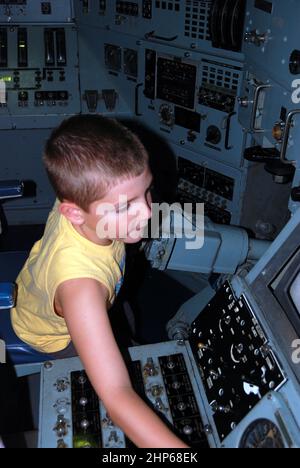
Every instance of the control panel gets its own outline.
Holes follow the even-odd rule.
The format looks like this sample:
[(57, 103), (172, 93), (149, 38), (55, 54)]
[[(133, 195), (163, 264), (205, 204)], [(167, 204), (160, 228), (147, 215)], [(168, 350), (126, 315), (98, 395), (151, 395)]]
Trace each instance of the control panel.
[(138, 50), (107, 43), (104, 44), (104, 49), (105, 65), (111, 75), (114, 75), (114, 73), (122, 72), (129, 78), (136, 79), (138, 75)]
[(49, 1), (35, 0), (0, 0), (0, 23), (18, 24), (29, 23), (69, 23), (74, 21), (74, 15), (73, 0), (53, 0)]
[(144, 89), (139, 91), (137, 108), (142, 119), (146, 120), (148, 125), (165, 138), (179, 145), (206, 155), (210, 158), (237, 168), (241, 167), (244, 162), (242, 155), (244, 135), (237, 117), (238, 105), (237, 100), (242, 82), (243, 70), (243, 64), (198, 53), (186, 52), (176, 49), (176, 55), (170, 46), (152, 45), (148, 42), (140, 46), (144, 55)]
[(246, 17), (243, 41), (243, 49), (247, 58), (247, 62), (256, 64), (256, 70), (262, 70), (268, 72), (270, 77), (272, 77), (285, 88), (290, 89), (291, 83), (294, 79), (299, 77), (299, 68), (300, 62), (298, 36), (298, 23), (297, 19), (300, 12), (300, 7), (299, 3), (292, 0), (286, 2), (274, 1), (260, 1), (252, 0), (248, 2), (247, 8), (248, 12)]
[(225, 438), (269, 391), (277, 391), (285, 383), (286, 379), (277, 357), (269, 345), (266, 334), (257, 319), (253, 314), (244, 296), (236, 300), (229, 284), (225, 283), (219, 293), (208, 305), (192, 325), (191, 347), (205, 387), (206, 396), (211, 406), (216, 427), (221, 441)]
[[(82, 24), (90, 24), (96, 27), (106, 28), (112, 31), (133, 35), (141, 39), (149, 40), (154, 43), (160, 43), (190, 50), (203, 51), (227, 57), (233, 57), (239, 60), (243, 57), (241, 50), (245, 12), (246, 0), (235, 0), (223, 2), (212, 0), (199, 1), (191, 0), (182, 1), (178, 0), (137, 0), (133, 2), (117, 0), (113, 1), (81, 0), (76, 3), (76, 16)], [(166, 23), (168, 27), (166, 33)]]
[[(288, 405), (286, 399), (287, 392), (298, 398), (286, 373), (286, 368), (275, 350), (264, 326), (244, 294), (237, 298), (231, 286), (227, 281), (191, 324), (191, 336), (189, 341), (172, 341), (129, 348), (130, 360), (128, 367), (133, 386), (137, 392), (157, 414), (172, 425), (175, 433), (191, 447), (197, 450), (210, 447), (271, 448), (300, 447), (300, 442), (297, 412), (291, 413), (299, 406)], [(39, 447), (44, 448), (116, 448), (133, 447), (132, 443), (111, 420), (108, 413), (93, 391), (78, 357), (44, 363), (41, 376)]]
[[(298, 210), (268, 249), (250, 271), (234, 275), (215, 290), (207, 287), (182, 305), (172, 320), (171, 333), (178, 340), (129, 348), (128, 370), (135, 390), (162, 418), (173, 426), (173, 430), (193, 448), (211, 447), (226, 448), (300, 448), (300, 426), (299, 403), (300, 396), (299, 347), (299, 299), (297, 291), (300, 271), (299, 258), (300, 209)], [(104, 438), (102, 426), (106, 430), (109, 417), (94, 395), (78, 358), (44, 363), (41, 375), (40, 447), (70, 447), (79, 440), (82, 445), (95, 446), (109, 439), (122, 445), (124, 440), (116, 427), (108, 429), (109, 436)]]
[(278, 1), (266, 2), (250, 0), (247, 5), (247, 11), (243, 41), (243, 48), (246, 58), (244, 80), (239, 98), (239, 120), (245, 130), (254, 140), (247, 151), (247, 158), (256, 158), (256, 162), (265, 164), (266, 170), (273, 176), (276, 183), (283, 183), (290, 182), (293, 188), (287, 207), (293, 214), (299, 206), (299, 177), (300, 167), (297, 149), (299, 145), (299, 117), (300, 111), (299, 102), (299, 89), (300, 57), (297, 39), (297, 18), (299, 11), (299, 4), (291, 0), (286, 3)]
[[(290, 195), (291, 185), (287, 183), (281, 184), (274, 182), (274, 175), (265, 170), (265, 164), (255, 164), (246, 160), (243, 168), (237, 169), (211, 159), (204, 155), (191, 151), (171, 143), (171, 148), (177, 159), (178, 174), (177, 201), (184, 203), (204, 203), (205, 214), (214, 222), (218, 224), (228, 224), (245, 227), (252, 231), (260, 239), (272, 240), (282, 229), (289, 218), (287, 206)], [(262, 198), (261, 191), (256, 190), (258, 186), (264, 189), (264, 198)], [(271, 204), (267, 201), (272, 197), (275, 203)]]
[(188, 371), (189, 367), (185, 354), (178, 345), (173, 344), (173, 350), (172, 354), (161, 354), (153, 353), (150, 346), (151, 355), (147, 355), (147, 346), (143, 350), (138, 347), (130, 349), (135, 372), (131, 374), (133, 384), (137, 392), (147, 400), (155, 410), (171, 423), (175, 433), (191, 447), (204, 448), (209, 446), (202, 419), (200, 415), (199, 405), (196, 398), (193, 375)]
[[(56, 448), (86, 448), (115, 447), (120, 448), (125, 447), (125, 440), (124, 435), (111, 421), (102, 404), (98, 399), (84, 371), (78, 362), (78, 359), (60, 361), (45, 363), (43, 372), (44, 376), (42, 381), (42, 385), (46, 384), (50, 377), (55, 381), (51, 382), (50, 395), (48, 395), (49, 401), (41, 401), (41, 418), (45, 417), (45, 411), (51, 410), (51, 417), (49, 421), (51, 425), (50, 431), (46, 434), (47, 440), (47, 444), (44, 439), (43, 427), (40, 433), (40, 446)], [(65, 368), (67, 363), (70, 365), (70, 370)]]
[[(78, 358), (66, 359), (45, 363), (42, 370), (41, 389), (39, 448), (117, 448), (132, 447), (132, 442), (126, 438), (123, 432), (115, 426), (102, 403), (97, 397), (91, 386)], [(132, 360), (128, 365), (128, 370), (134, 387), (137, 392), (157, 414), (172, 425), (176, 434), (192, 447), (200, 448), (209, 446), (204, 424), (200, 415), (199, 403), (195, 395), (197, 387), (186, 348), (174, 342), (163, 344), (158, 355), (152, 346), (144, 346), (130, 349)]]
[[(82, 104), (82, 111), (92, 113), (98, 112), (109, 115), (113, 114), (116, 116), (127, 114), (130, 118), (138, 112), (136, 106), (136, 97), (140, 86), (140, 79), (142, 63), (138, 45), (136, 40), (133, 36), (121, 34), (109, 31), (100, 31), (85, 25), (80, 27), (79, 42), (80, 68), (80, 77)], [(89, 72), (92, 69), (94, 73)]]
[(228, 177), (223, 174), (210, 169), (204, 166), (199, 165), (180, 157), (178, 160), (178, 189), (177, 191), (178, 199), (182, 204), (187, 203), (204, 203), (205, 215), (218, 224), (230, 224), (232, 219), (232, 214), (229, 207), (233, 200), (235, 188), (235, 179)]
[[(73, 46), (77, 41), (77, 31), (71, 27), (56, 27), (52, 25), (47, 27), (37, 26), (4, 26), (0, 27), (0, 79), (4, 85), (5, 92), (0, 103), (0, 118), (4, 118), (1, 124), (12, 125), (11, 118), (18, 116), (19, 120), (13, 120), (17, 128), (22, 125), (21, 118), (25, 116), (43, 116), (72, 114), (80, 111), (78, 60), (77, 48)], [(44, 125), (41, 121), (36, 126)]]

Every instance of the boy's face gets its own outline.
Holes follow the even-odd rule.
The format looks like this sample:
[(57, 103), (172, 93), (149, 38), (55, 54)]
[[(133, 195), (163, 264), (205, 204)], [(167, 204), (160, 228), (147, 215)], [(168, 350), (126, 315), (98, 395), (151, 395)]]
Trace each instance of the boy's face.
[(146, 168), (143, 173), (139, 176), (119, 181), (113, 186), (101, 200), (93, 202), (90, 206), (88, 213), (84, 213), (85, 221), (85, 225), (88, 230), (94, 232), (99, 240), (109, 241), (114, 239), (121, 240), (126, 243), (135, 243), (142, 239), (144, 235), (144, 228), (148, 225), (148, 221), (151, 216), (151, 206), (152, 200), (150, 191), (153, 178), (149, 168)]

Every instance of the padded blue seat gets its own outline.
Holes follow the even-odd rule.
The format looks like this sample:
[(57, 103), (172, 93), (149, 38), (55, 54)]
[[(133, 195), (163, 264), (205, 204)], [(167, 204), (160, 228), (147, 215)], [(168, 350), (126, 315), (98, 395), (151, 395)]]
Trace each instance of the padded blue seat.
[(4, 340), (6, 344), (6, 350), (9, 356), (11, 362), (15, 365), (29, 364), (33, 363), (44, 362), (52, 359), (48, 354), (38, 352), (22, 341), (18, 338), (13, 329), (11, 324), (10, 317), (10, 310), (0, 310), (0, 338)]
[[(10, 309), (5, 309), (0, 311), (0, 338), (5, 341), (6, 346), (6, 350), (11, 362), (15, 365), (18, 376), (26, 375), (34, 369), (38, 372), (39, 367), (33, 365), (36, 363), (41, 363), (49, 360), (52, 358), (44, 353), (40, 353), (21, 341), (15, 334), (10, 321)], [(28, 252), (2, 252), (0, 255), (0, 282), (14, 282), (25, 261), (28, 256)]]

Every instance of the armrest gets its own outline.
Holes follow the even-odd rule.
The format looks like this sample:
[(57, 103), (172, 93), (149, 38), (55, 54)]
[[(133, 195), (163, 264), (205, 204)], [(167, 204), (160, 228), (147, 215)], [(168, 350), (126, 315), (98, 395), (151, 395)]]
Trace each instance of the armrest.
[(22, 182), (18, 180), (9, 180), (7, 181), (0, 181), (0, 199), (15, 198), (21, 197), (23, 194), (23, 182)]
[(15, 284), (11, 283), (0, 283), (0, 310), (3, 309), (9, 309), (13, 307), (14, 307), (15, 303), (16, 293), (16, 289)]

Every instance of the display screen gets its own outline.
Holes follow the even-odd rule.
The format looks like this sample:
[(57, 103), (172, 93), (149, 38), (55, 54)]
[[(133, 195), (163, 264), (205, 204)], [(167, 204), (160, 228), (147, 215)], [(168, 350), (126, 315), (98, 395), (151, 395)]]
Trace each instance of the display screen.
[(272, 292), (275, 297), (285, 312), (297, 333), (300, 334), (300, 248), (298, 248), (288, 260), (269, 285)]

